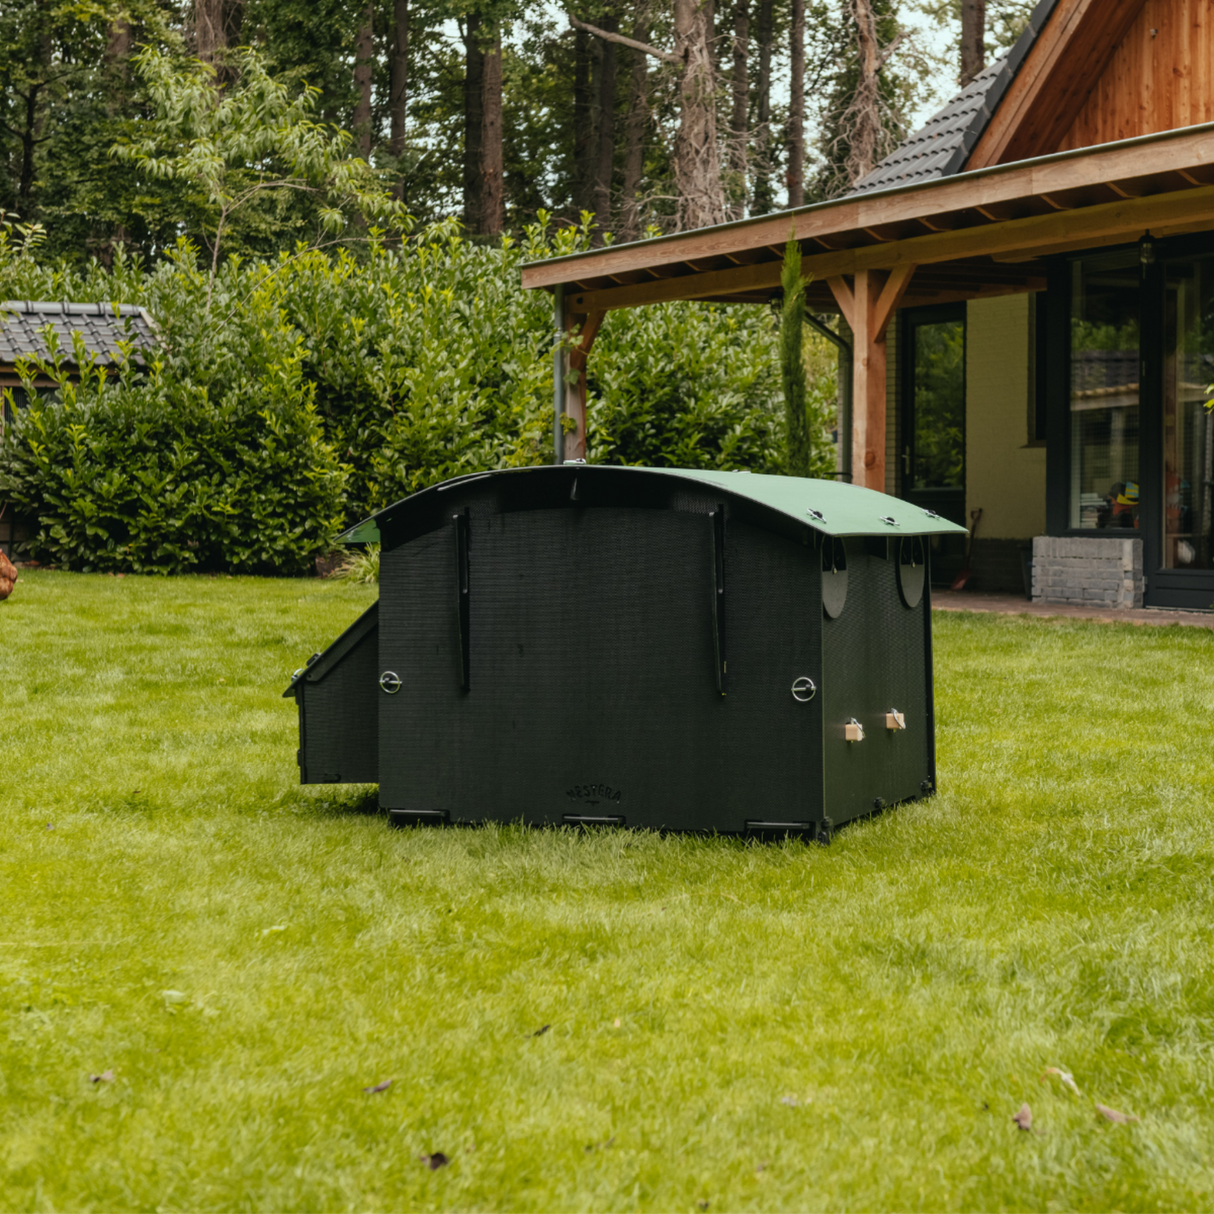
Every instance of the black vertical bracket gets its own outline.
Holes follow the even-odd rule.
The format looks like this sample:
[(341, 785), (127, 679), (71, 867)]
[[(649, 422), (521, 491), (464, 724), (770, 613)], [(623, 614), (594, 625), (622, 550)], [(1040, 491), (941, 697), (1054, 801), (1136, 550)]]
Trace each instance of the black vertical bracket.
[(459, 641), (460, 685), (463, 690), (470, 689), (470, 606), (469, 583), (469, 519), (466, 511), (453, 515), (456, 565), (457, 618)]
[(712, 552), (712, 611), (715, 677), (718, 693), (726, 695), (725, 612), (726, 608), (725, 589), (725, 507), (722, 503), (708, 515), (711, 528)]

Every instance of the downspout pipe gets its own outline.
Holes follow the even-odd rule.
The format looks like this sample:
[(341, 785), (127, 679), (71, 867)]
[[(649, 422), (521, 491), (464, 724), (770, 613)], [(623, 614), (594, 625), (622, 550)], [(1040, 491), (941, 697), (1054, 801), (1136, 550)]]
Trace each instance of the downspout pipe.
[(852, 428), (854, 365), (852, 345), (806, 310), (805, 319), (814, 330), (837, 346), (840, 352), (838, 435), (839, 468), (835, 472), (835, 477), (850, 482), (852, 478)]

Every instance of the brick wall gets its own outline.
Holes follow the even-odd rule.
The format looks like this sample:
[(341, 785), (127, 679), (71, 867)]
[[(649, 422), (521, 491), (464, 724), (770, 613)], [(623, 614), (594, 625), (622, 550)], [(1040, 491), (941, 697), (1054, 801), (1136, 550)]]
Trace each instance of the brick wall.
[(1033, 600), (1038, 601), (1126, 608), (1142, 607), (1143, 599), (1143, 573), (1142, 540), (1137, 538), (1039, 537), (1033, 539)]

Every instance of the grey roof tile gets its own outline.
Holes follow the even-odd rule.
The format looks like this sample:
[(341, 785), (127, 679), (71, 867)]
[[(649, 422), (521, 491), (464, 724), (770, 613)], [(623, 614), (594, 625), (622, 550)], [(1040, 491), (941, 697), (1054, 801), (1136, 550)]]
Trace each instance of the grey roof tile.
[(0, 368), (11, 369), (18, 359), (34, 356), (49, 358), (46, 330), (49, 325), (55, 332), (65, 363), (75, 368), (73, 333), (79, 333), (88, 352), (95, 356), (98, 366), (112, 366), (120, 362), (122, 342), (133, 344), (133, 362), (144, 366), (143, 352), (158, 343), (154, 325), (146, 310), (134, 305), (35, 301), (7, 301), (0, 304)]
[(1005, 55), (989, 64), (956, 96), (853, 187), (851, 196), (947, 177), (962, 171), (970, 154), (1058, 0), (1040, 0), (1030, 17), (1029, 24), (1014, 45)]

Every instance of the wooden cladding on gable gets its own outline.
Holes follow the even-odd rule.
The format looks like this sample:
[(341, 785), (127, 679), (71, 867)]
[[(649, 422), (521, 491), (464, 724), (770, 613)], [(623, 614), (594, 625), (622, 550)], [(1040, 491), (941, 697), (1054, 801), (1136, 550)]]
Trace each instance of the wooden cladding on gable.
[(967, 171), (1039, 157), (1058, 151), (1072, 119), (1087, 102), (1116, 46), (1141, 9), (1144, 0), (1058, 0), (1047, 24), (1023, 63), (966, 163)]
[(966, 164), (969, 171), (1214, 121), (1214, 0), (1060, 0), (1049, 21), (1016, 76)]
[(1123, 36), (1056, 150), (1069, 150), (1214, 121), (1214, 0), (1146, 0), (1129, 30)]

